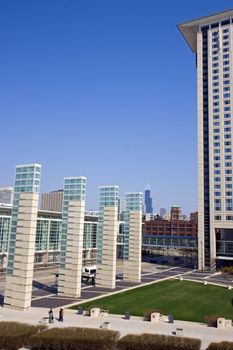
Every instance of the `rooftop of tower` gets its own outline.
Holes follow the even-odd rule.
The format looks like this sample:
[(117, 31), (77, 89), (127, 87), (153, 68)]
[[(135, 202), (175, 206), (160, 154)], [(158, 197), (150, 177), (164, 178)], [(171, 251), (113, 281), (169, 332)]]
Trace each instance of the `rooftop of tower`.
[(203, 17), (179, 24), (177, 26), (180, 31), (190, 47), (194, 53), (197, 51), (197, 33), (199, 30), (199, 26), (211, 24), (215, 24), (218, 22), (223, 22), (223, 21), (228, 19), (233, 18), (233, 9), (229, 10), (227, 10), (222, 12)]

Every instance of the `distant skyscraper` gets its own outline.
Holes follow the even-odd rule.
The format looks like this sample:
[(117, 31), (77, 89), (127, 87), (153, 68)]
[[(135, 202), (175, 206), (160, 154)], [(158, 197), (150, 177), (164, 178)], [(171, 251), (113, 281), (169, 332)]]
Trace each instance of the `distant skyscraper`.
[(198, 119), (198, 233), (199, 269), (207, 268), (215, 269), (217, 260), (232, 260), (233, 252), (228, 249), (229, 239), (233, 242), (233, 181), (232, 164), (233, 150), (232, 143), (233, 135), (232, 118), (233, 94), (232, 90), (233, 82), (232, 66), (233, 62), (232, 54), (233, 40), (233, 10), (230, 10), (183, 23), (178, 26), (185, 39), (196, 56), (198, 99), (197, 103)]
[(171, 209), (170, 213), (170, 217), (171, 221), (176, 221), (181, 219), (181, 214), (182, 216), (181, 209), (179, 206), (172, 206)]
[(152, 200), (151, 193), (149, 187), (148, 185), (145, 191), (145, 213), (149, 213), (149, 214), (151, 213), (152, 215), (153, 211)]
[(41, 210), (52, 211), (60, 212), (62, 211), (63, 195), (63, 190), (58, 190), (56, 191), (52, 191), (48, 193), (42, 193), (41, 202)]
[(166, 208), (160, 208), (160, 215), (162, 218), (165, 214), (166, 216), (166, 211), (167, 213)]
[(13, 187), (0, 187), (0, 204), (7, 204), (12, 205), (13, 201)]

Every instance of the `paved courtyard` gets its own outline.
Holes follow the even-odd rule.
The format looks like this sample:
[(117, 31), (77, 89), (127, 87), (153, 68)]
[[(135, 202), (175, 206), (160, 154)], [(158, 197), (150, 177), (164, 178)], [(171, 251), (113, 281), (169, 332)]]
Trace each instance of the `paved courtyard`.
[[(118, 264), (116, 280), (116, 287), (113, 291), (112, 289), (100, 288), (92, 285), (91, 282), (82, 282), (82, 288), (81, 297), (78, 299), (63, 297), (57, 295), (57, 287), (55, 284), (55, 277), (58, 272), (58, 267), (52, 267), (40, 269), (35, 269), (34, 275), (32, 295), (32, 307), (42, 307), (46, 308), (51, 307), (55, 308), (68, 305), (74, 303), (82, 302), (96, 297), (100, 297), (110, 293), (121, 291), (144, 284), (151, 283), (168, 278), (178, 278), (182, 276), (185, 279), (200, 281), (200, 282), (205, 281), (223, 285), (229, 285), (233, 287), (233, 282), (232, 277), (227, 276), (220, 273), (208, 273), (177, 267), (170, 267), (146, 263), (142, 263), (142, 279), (141, 283), (132, 283), (123, 281), (123, 265), (120, 261)], [(0, 274), (0, 305), (3, 305), (5, 278), (5, 274)]]

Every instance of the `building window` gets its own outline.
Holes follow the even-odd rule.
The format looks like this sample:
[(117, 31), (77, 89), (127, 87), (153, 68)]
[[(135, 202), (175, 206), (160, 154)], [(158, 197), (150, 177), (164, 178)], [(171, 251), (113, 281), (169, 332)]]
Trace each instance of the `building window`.
[(218, 120), (219, 119), (219, 115), (214, 115), (213, 118), (214, 120)]
[(223, 59), (225, 59), (229, 58), (229, 54), (224, 54), (223, 57)]
[(233, 221), (233, 216), (232, 215), (228, 215), (227, 217), (226, 215), (226, 220), (229, 221)]
[(214, 163), (214, 168), (220, 168), (220, 163)]
[(213, 85), (213, 87), (219, 86), (219, 82), (214, 82)]
[(226, 155), (225, 158), (225, 160), (229, 160), (233, 158), (232, 157), (231, 155)]
[(219, 89), (213, 89), (213, 93), (219, 93)]
[(220, 152), (220, 150), (218, 149), (214, 149), (213, 153), (215, 154), (219, 154)]
[(229, 167), (233, 165), (232, 164), (231, 162), (226, 162), (225, 165), (225, 167)]
[(225, 129), (224, 127), (224, 132), (230, 132), (231, 131), (231, 127), (226, 127)]
[(231, 148), (225, 148), (225, 152), (228, 153), (232, 152), (231, 151)]
[(223, 81), (223, 84), (225, 85), (230, 84), (230, 80), (227, 80)]
[(214, 192), (214, 196), (221, 196), (221, 192)]
[(225, 172), (226, 175), (228, 175), (232, 174), (232, 170), (230, 169), (226, 169)]
[(230, 111), (230, 107), (224, 107), (224, 111)]
[(231, 182), (232, 181), (232, 177), (225, 177), (225, 181), (227, 182)]
[(220, 175), (221, 174), (220, 170), (214, 170), (214, 175)]
[(230, 74), (228, 72), (227, 74), (223, 74), (223, 78), (226, 79), (224, 78), (229, 78), (230, 76)]
[(230, 139), (231, 137), (231, 135), (230, 134), (226, 134), (225, 136), (224, 134), (224, 139)]
[[(230, 68), (228, 67), (224, 67), (223, 69), (223, 73), (224, 72), (230, 71)], [(224, 74), (224, 78), (228, 78), (230, 76), (225, 76)], [(217, 71), (216, 73), (218, 73)]]
[(226, 105), (230, 104), (230, 100), (224, 100), (224, 104)]
[[(219, 102), (213, 102), (213, 106), (219, 106)], [(225, 102), (226, 102), (226, 101), (225, 100)]]
[(229, 60), (225, 61), (223, 61), (223, 65), (228, 65), (229, 64)]
[(232, 191), (227, 191), (226, 194), (226, 196), (232, 196)]
[(232, 188), (232, 184), (225, 184), (225, 188), (227, 189)]
[(216, 189), (221, 189), (221, 185), (219, 184), (215, 184), (214, 187), (214, 189), (218, 190)]
[(220, 156), (215, 156), (214, 159), (214, 161), (216, 161), (220, 160)]
[(226, 146), (230, 146), (231, 145), (231, 141), (225, 141), (224, 144)]
[(229, 48), (224, 48), (223, 50), (224, 54), (225, 52), (229, 52)]
[(219, 140), (220, 139), (220, 135), (214, 135), (213, 138), (213, 140)]
[(221, 199), (214, 199), (214, 210), (216, 211), (220, 211), (221, 209)]
[(215, 108), (217, 109), (213, 109), (213, 113), (219, 113), (219, 108)]
[(219, 177), (215, 177), (214, 180), (214, 182), (221, 182), (221, 178)]
[(215, 95), (214, 97), (213, 95), (213, 99), (216, 99), (214, 100), (219, 99), (219, 95)]
[(231, 121), (229, 120), (225, 120), (224, 123), (224, 125), (230, 125), (231, 123)]
[(218, 221), (221, 220), (221, 215), (215, 215), (214, 218), (214, 220)]
[(226, 211), (232, 211), (233, 210), (232, 205), (232, 198), (226, 198), (225, 202), (226, 206)]

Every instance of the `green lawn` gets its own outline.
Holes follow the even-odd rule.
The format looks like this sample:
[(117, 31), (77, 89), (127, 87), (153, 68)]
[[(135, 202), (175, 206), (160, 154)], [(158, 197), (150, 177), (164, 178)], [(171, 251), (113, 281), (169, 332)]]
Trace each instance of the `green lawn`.
[[(143, 316), (145, 311), (152, 308), (160, 309), (164, 311), (164, 314), (172, 314), (176, 320), (181, 320), (201, 322), (205, 322), (205, 316), (216, 314), (233, 319), (233, 291), (225, 288), (209, 285), (204, 285), (200, 283), (173, 280), (169, 280), (136, 289), (111, 296), (102, 298), (82, 305), (85, 309), (92, 305), (98, 305), (103, 309), (107, 309), (110, 313), (123, 315), (125, 311), (129, 311), (131, 315), (139, 316)], [(77, 309), (78, 305), (72, 307), (73, 309)]]

